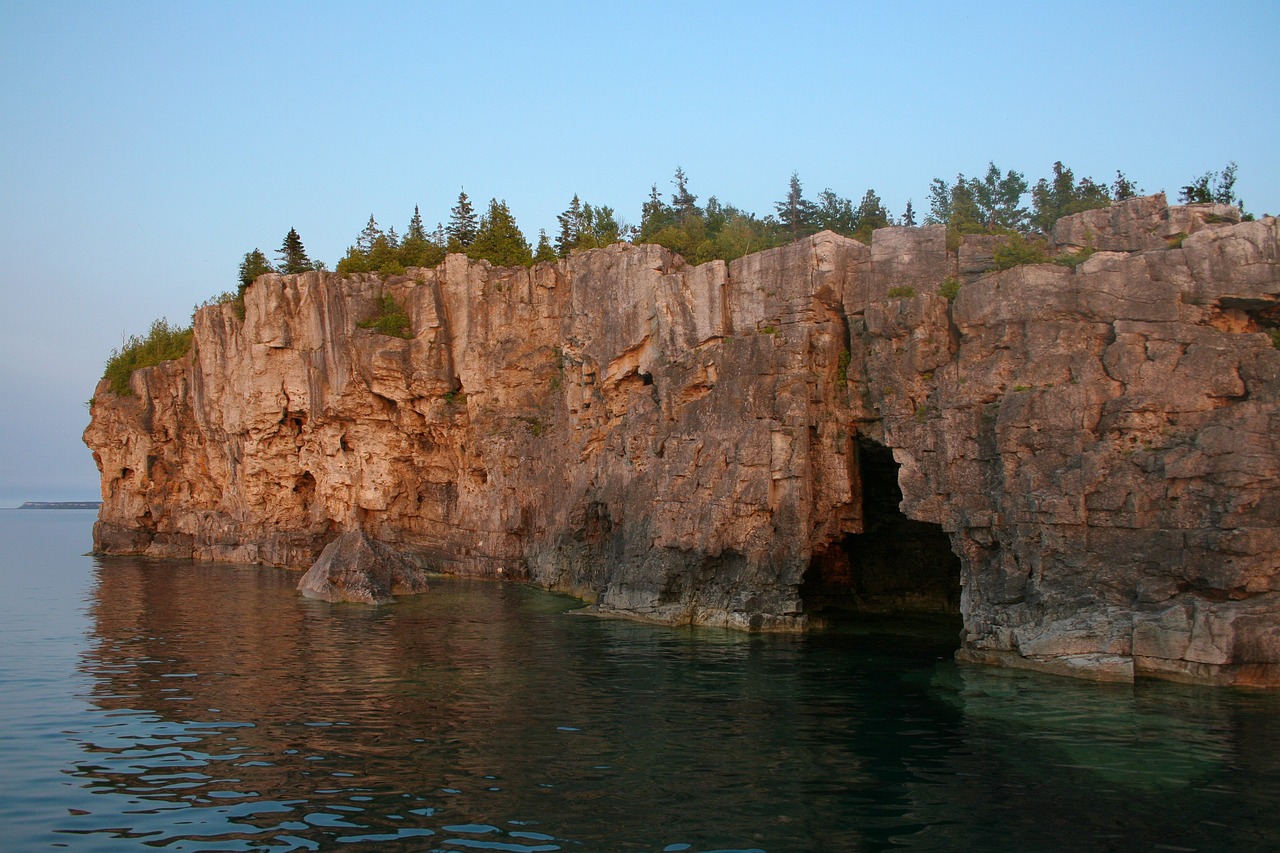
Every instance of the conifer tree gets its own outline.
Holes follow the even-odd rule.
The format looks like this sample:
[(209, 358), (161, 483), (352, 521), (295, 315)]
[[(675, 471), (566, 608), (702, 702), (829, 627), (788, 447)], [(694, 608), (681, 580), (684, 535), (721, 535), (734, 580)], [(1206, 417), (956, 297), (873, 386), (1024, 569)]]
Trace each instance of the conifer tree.
[(891, 216), (889, 212), (873, 189), (868, 189), (862, 199), (859, 206), (854, 212), (856, 226), (853, 236), (862, 242), (869, 244), (872, 238), (872, 234), (875, 229), (885, 227), (891, 224)]
[(540, 263), (550, 261), (555, 261), (559, 257), (556, 251), (551, 245), (544, 228), (539, 231), (539, 240), (533, 258), (534, 263)]
[(261, 250), (256, 248), (250, 252), (246, 253), (239, 268), (239, 283), (238, 293), (242, 296), (247, 289), (259, 276), (276, 271)]
[(560, 231), (556, 241), (556, 247), (559, 257), (563, 258), (568, 256), (574, 248), (577, 248), (583, 228), (583, 211), (579, 196), (575, 193), (568, 208), (562, 213), (557, 216), (560, 227)]
[(1089, 178), (1083, 178), (1077, 183), (1071, 170), (1060, 161), (1053, 163), (1053, 182), (1041, 178), (1032, 189), (1033, 211), (1030, 221), (1031, 226), (1046, 234), (1060, 217), (1087, 210), (1108, 206), (1112, 202), (1106, 185), (1096, 183)]
[(428, 240), (420, 214), (418, 205), (415, 205), (414, 212), (408, 227), (405, 237), (405, 241), (414, 240)]
[(813, 202), (804, 199), (800, 180), (797, 172), (793, 172), (790, 179), (787, 198), (775, 204), (779, 222), (790, 232), (793, 241), (814, 231), (814, 221), (818, 210)]
[(480, 220), (476, 233), (467, 250), (468, 256), (474, 259), (485, 259), (498, 266), (528, 265), (532, 263), (532, 252), (505, 202), (492, 199), (487, 212)]
[(475, 212), (464, 190), (459, 195), (458, 202), (451, 210), (451, 214), (446, 231), (448, 241), (449, 251), (463, 251), (468, 248), (477, 237), (479, 226)]
[(316, 268), (308, 257), (300, 237), (295, 229), (291, 228), (277, 253), (280, 257), (278, 268), (282, 274), (295, 274), (312, 270)]
[(681, 226), (687, 225), (690, 218), (699, 216), (701, 212), (696, 205), (697, 196), (691, 193), (688, 188), (687, 178), (682, 168), (678, 166), (672, 182), (676, 189), (672, 196), (672, 206)]
[(912, 199), (909, 199), (906, 205), (902, 218), (902, 225), (915, 227), (917, 224), (916, 216), (913, 207)]
[(358, 237), (355, 246), (357, 250), (367, 255), (373, 248), (378, 239), (384, 236), (383, 232), (380, 228), (375, 219), (372, 213), (367, 224)]

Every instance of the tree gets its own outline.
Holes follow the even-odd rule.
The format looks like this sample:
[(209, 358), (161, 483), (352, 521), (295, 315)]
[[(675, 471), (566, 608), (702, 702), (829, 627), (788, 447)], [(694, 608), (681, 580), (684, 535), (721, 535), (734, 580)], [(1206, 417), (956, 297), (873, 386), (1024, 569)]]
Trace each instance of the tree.
[(656, 183), (651, 186), (651, 193), (649, 198), (642, 206), (642, 218), (637, 241), (643, 243), (652, 243), (656, 234), (668, 227), (677, 224), (674, 210), (663, 201), (658, 191)]
[(930, 212), (925, 222), (931, 224), (946, 224), (952, 233), (1008, 233), (1025, 229), (1029, 212), (1019, 204), (1027, 189), (1025, 177), (1020, 173), (1011, 170), (1002, 174), (992, 161), (983, 179), (967, 178), (962, 174), (957, 175), (954, 185), (935, 177), (930, 186)]
[(1195, 179), (1188, 185), (1181, 188), (1180, 201), (1185, 204), (1202, 203), (1213, 203), (1238, 206), (1243, 210), (1243, 204), (1233, 191), (1236, 179), (1237, 165), (1233, 160), (1219, 173), (1210, 171)]
[(692, 194), (688, 189), (687, 178), (681, 167), (677, 167), (672, 183), (676, 188), (676, 192), (672, 196), (672, 207), (680, 224), (685, 225), (691, 217), (700, 216), (701, 212), (696, 205), (697, 196)]
[(557, 216), (560, 227), (560, 231), (556, 241), (556, 249), (560, 258), (568, 257), (572, 250), (578, 247), (579, 239), (584, 227), (583, 218), (583, 209), (579, 196), (575, 193), (568, 208), (562, 213)]
[(909, 199), (906, 205), (902, 218), (902, 225), (913, 227), (917, 225), (916, 217), (911, 199)]
[(778, 219), (782, 226), (790, 232), (793, 241), (816, 230), (818, 207), (812, 202), (804, 199), (798, 172), (793, 172), (790, 178), (788, 192), (785, 199), (774, 204)]
[(378, 225), (372, 213), (367, 224), (358, 237), (355, 246), (358, 251), (368, 254), (371, 251), (378, 239), (385, 235)]
[(549, 261), (555, 261), (559, 257), (556, 251), (551, 245), (544, 228), (539, 231), (539, 240), (534, 254), (533, 261), (535, 264)]
[(498, 266), (530, 265), (533, 258), (530, 247), (516, 223), (505, 201), (500, 202), (492, 198), (487, 212), (480, 220), (475, 236), (467, 250), (468, 256), (474, 259), (485, 259)]
[(250, 252), (246, 253), (239, 268), (239, 283), (238, 293), (241, 298), (247, 289), (260, 275), (271, 273), (276, 271), (264, 254), (256, 247)]
[(1033, 228), (1046, 234), (1059, 218), (1087, 210), (1110, 206), (1111, 200), (1107, 185), (1097, 183), (1088, 177), (1076, 182), (1072, 170), (1064, 166), (1060, 160), (1053, 164), (1053, 180), (1040, 179), (1032, 190), (1033, 210), (1030, 223)]
[(448, 241), (448, 250), (452, 252), (462, 251), (468, 248), (477, 237), (479, 226), (475, 212), (464, 190), (459, 195), (458, 202), (451, 210), (451, 214), (446, 230)]
[(277, 253), (281, 257), (277, 267), (282, 274), (294, 274), (310, 271), (315, 268), (312, 262), (308, 257), (302, 242), (296, 230), (291, 228)]
[(405, 267), (434, 267), (443, 261), (446, 253), (443, 242), (434, 239), (426, 233), (419, 211), (415, 204), (414, 212), (405, 235), (398, 245), (399, 262)]
[(857, 221), (851, 201), (847, 198), (841, 197), (829, 188), (823, 190), (819, 195), (815, 215), (816, 222), (820, 230), (829, 230), (844, 236), (852, 236), (857, 228)]
[(854, 213), (856, 226), (852, 237), (870, 245), (873, 231), (878, 228), (887, 227), (891, 222), (891, 215), (873, 189), (868, 189)]
[(1117, 170), (1116, 174), (1116, 178), (1111, 188), (1111, 194), (1113, 199), (1118, 201), (1134, 197), (1142, 193), (1142, 190), (1138, 187), (1125, 176), (1123, 172)]

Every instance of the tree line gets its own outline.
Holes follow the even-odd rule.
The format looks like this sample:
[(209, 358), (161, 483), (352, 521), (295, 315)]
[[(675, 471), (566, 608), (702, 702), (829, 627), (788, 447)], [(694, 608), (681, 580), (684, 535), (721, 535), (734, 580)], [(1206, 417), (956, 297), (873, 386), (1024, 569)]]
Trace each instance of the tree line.
[[(676, 169), (667, 196), (653, 183), (638, 226), (628, 225), (611, 206), (590, 204), (575, 194), (557, 219), (558, 227), (554, 240), (542, 229), (535, 244), (528, 240), (505, 201), (493, 198), (479, 214), (463, 189), (447, 220), (428, 232), (417, 205), (403, 233), (381, 227), (372, 215), (336, 267), (340, 274), (371, 272), (392, 276), (412, 267), (435, 267), (449, 254), (457, 252), (501, 266), (521, 266), (567, 257), (570, 253), (623, 241), (660, 244), (695, 264), (715, 259), (730, 260), (827, 230), (868, 243), (877, 227), (921, 224), (912, 199), (898, 217), (892, 214), (874, 189), (867, 189), (857, 202), (826, 187), (813, 198), (807, 197), (798, 172), (791, 175), (784, 195), (764, 217), (709, 196), (701, 206), (682, 167)], [(1049, 231), (1056, 219), (1143, 193), (1121, 170), (1110, 183), (1076, 175), (1060, 161), (1053, 164), (1050, 175), (1031, 185), (1022, 172), (1001, 169), (992, 161), (980, 176), (957, 175), (953, 181), (935, 177), (929, 186), (923, 224), (944, 224), (954, 248), (963, 234), (1006, 234), (1033, 240)], [(240, 267), (239, 295), (260, 275), (269, 272), (292, 273), (325, 269), (324, 263), (310, 260), (295, 229), (289, 229), (273, 264), (258, 248), (246, 253)], [(1180, 188), (1181, 203), (1213, 202), (1243, 206), (1235, 191), (1237, 167), (1233, 161), (1220, 172), (1207, 172)]]

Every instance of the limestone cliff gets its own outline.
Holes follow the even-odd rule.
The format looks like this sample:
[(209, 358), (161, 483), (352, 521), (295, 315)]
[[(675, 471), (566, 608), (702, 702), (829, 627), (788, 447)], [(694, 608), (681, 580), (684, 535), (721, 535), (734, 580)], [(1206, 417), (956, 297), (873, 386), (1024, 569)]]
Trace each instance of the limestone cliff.
[[(991, 272), (992, 239), (972, 238), (950, 253), (943, 227), (880, 229), (869, 246), (828, 233), (735, 261), (691, 267), (661, 247), (618, 245), (527, 269), (502, 269), (454, 255), (439, 267), (387, 280), (320, 273), (262, 277), (248, 290), (243, 321), (226, 305), (200, 310), (189, 357), (133, 374), (131, 396), (117, 398), (100, 385), (86, 439), (102, 472), (103, 505), (94, 540), (99, 551), (308, 566), (339, 533), (358, 529), (444, 572), (527, 580), (594, 600), (600, 609), (661, 621), (795, 630), (845, 611), (958, 612), (964, 620), (963, 658), (1114, 678), (1145, 674), (1221, 683), (1280, 684), (1280, 354), (1264, 330), (1280, 323), (1280, 236), (1275, 219), (1240, 223), (1232, 208), (1168, 208), (1160, 195), (1066, 218), (1053, 232), (1059, 246), (1101, 249), (1079, 266), (1031, 265)], [(412, 340), (358, 328), (385, 291), (412, 316)], [(952, 302), (937, 293), (948, 277), (964, 283)]]

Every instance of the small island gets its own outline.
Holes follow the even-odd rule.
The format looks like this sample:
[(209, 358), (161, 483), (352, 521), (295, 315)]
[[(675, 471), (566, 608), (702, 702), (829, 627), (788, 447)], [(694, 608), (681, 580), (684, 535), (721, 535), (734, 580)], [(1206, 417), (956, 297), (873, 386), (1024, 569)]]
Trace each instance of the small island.
[(102, 506), (102, 501), (26, 501), (18, 509), (58, 509), (97, 510)]

